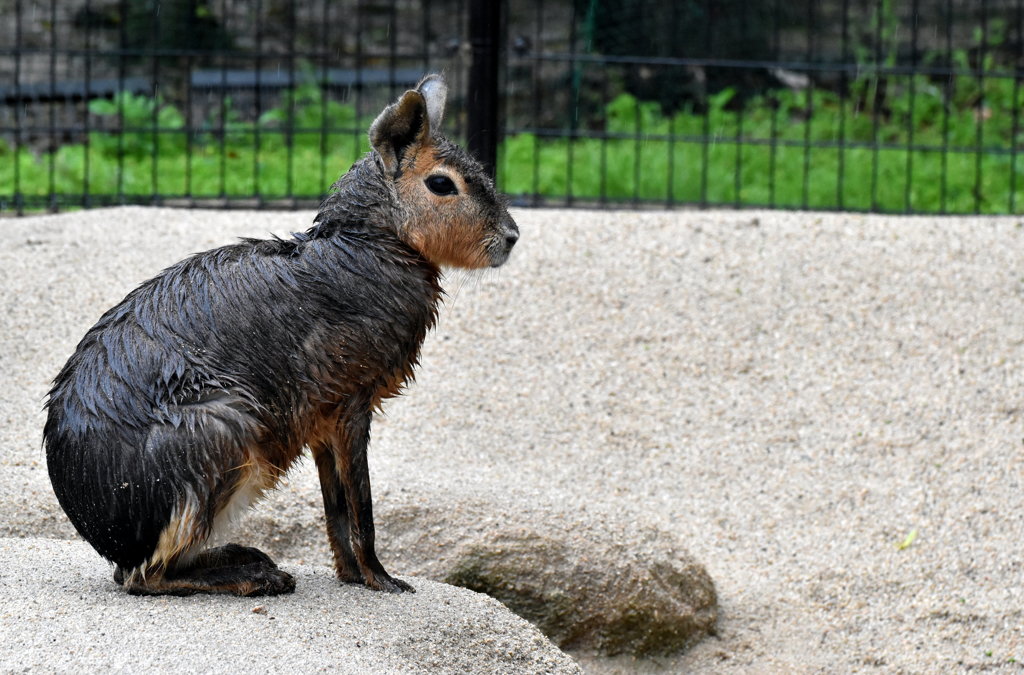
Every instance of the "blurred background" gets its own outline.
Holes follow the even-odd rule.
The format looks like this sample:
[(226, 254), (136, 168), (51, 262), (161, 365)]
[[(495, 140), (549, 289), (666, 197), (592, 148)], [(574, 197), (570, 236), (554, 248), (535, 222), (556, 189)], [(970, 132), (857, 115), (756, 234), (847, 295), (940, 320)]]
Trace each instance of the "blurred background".
[(583, 206), (724, 206), (924, 213), (1022, 213), (1024, 204), (1020, 84), (1024, 71), (1023, 0), (509, 0), (482, 2), (471, 0), (0, 0), (0, 214), (130, 203), (223, 207), (292, 208), (315, 206), (340, 174), (367, 149), (366, 128), (383, 106), (430, 71), (445, 71), (452, 89), (445, 129), (494, 169), (501, 189), (518, 205)]

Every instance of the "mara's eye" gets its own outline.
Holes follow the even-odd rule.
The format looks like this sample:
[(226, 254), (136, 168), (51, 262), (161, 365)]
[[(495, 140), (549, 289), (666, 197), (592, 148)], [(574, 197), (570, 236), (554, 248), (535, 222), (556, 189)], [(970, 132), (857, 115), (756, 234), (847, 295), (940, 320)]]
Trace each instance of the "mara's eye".
[(427, 178), (425, 182), (429, 190), (435, 194), (442, 196), (446, 196), (458, 194), (458, 191), (454, 183), (449, 177), (442, 175), (433, 175)]

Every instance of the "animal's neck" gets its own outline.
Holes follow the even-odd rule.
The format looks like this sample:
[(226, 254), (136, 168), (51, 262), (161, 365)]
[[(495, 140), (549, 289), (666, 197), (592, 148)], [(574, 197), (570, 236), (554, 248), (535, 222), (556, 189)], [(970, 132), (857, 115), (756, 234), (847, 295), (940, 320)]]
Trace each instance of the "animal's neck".
[(439, 268), (398, 237), (398, 229), (406, 217), (388, 178), (379, 155), (375, 152), (371, 152), (358, 161), (332, 186), (332, 192), (323, 202), (312, 227), (304, 236), (308, 239), (332, 239), (337, 243), (347, 241), (362, 247), (372, 247), (385, 256), (380, 261), (389, 260), (400, 265), (407, 272), (418, 269), (418, 275), (426, 284), (429, 305), (433, 309), (443, 293), (440, 284), (441, 273)]
[(315, 237), (330, 236), (339, 232), (363, 233), (367, 234), (384, 233), (394, 234), (404, 218), (397, 196), (384, 175), (384, 169), (377, 154), (371, 152), (357, 162), (333, 185), (331, 194), (325, 199), (315, 220), (315, 225), (308, 233)]

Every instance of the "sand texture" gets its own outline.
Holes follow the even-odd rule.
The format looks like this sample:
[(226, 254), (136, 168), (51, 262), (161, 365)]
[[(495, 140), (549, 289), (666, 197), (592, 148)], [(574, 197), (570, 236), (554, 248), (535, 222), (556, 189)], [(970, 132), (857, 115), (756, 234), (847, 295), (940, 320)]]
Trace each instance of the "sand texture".
[[(438, 327), (427, 339), (416, 383), (374, 423), (370, 460), (382, 559), (394, 574), (431, 574), (409, 510), (420, 504), (422, 538), (449, 541), (460, 514), (445, 519), (444, 509), (492, 502), (542, 521), (664, 532), (659, 554), (675, 549), (705, 568), (717, 591), (718, 632), (681, 655), (642, 660), (572, 652), (586, 672), (1007, 672), (1024, 671), (1024, 227), (1014, 218), (924, 218), (776, 212), (659, 212), (520, 210), (514, 213), (523, 235), (507, 267), (480, 275), (452, 274)], [(432, 668), (431, 649), (449, 650), (453, 666), (476, 662), (480, 673), (574, 668), (531, 628), (486, 598), (416, 577), (425, 592), (411, 600), (332, 585), (314, 467), (307, 461), (239, 527), (239, 541), (271, 551), (299, 577), (296, 599), (267, 601), (274, 623), (237, 598), (136, 601), (116, 592), (105, 563), (76, 538), (50, 491), (40, 440), (48, 383), (98, 316), (137, 284), (187, 254), (252, 236), (306, 229), (313, 214), (123, 208), (7, 220), (0, 250), (0, 373), (0, 537), (1, 632), (15, 636), (15, 656), (4, 655), (3, 671), (18, 668), (17, 650), (46, 659), (45, 636), (91, 635), (93, 650), (25, 664), (65, 671), (96, 666), (169, 665), (143, 625), (130, 664), (105, 651), (124, 641), (95, 639), (97, 624), (128, 632), (143, 624), (189, 626), (199, 642), (215, 644), (206, 622), (223, 620), (280, 654), (254, 664), (271, 668), (293, 655), (299, 670), (369, 667), (384, 672)], [(345, 627), (331, 661), (328, 641), (302, 652), (303, 620), (324, 631), (323, 615), (299, 608), (337, 604), (336, 628), (366, 618), (367, 637), (404, 635), (405, 648), (363, 653), (343, 640), (364, 639)], [(647, 549), (631, 554), (580, 536), (566, 544), (572, 557), (615, 551), (615, 565), (649, 564)], [(473, 630), (460, 628), (457, 612), (429, 613), (429, 604), (447, 599), (466, 609)], [(473, 655), (488, 629), (512, 656)], [(37, 617), (34, 629), (12, 627), (11, 618)]]

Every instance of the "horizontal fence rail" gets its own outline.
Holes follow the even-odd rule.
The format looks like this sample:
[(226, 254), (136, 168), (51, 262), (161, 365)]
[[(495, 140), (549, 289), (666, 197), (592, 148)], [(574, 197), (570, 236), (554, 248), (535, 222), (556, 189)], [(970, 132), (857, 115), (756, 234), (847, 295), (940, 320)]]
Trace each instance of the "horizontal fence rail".
[(451, 92), (445, 131), (477, 154), (517, 205), (628, 207), (724, 206), (924, 213), (1018, 214), (1024, 211), (1021, 112), (1024, 69), (1024, 0), (576, 0), (312, 0), (308, 2), (254, 0), (0, 0), (0, 215), (121, 204), (154, 204), (232, 208), (291, 208), (316, 206), (339, 175), (367, 150), (366, 129), (382, 107), (428, 72), (445, 71)]

